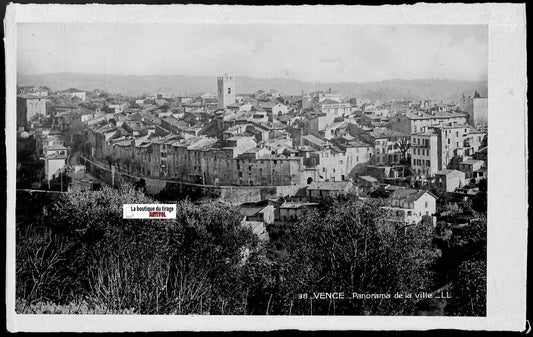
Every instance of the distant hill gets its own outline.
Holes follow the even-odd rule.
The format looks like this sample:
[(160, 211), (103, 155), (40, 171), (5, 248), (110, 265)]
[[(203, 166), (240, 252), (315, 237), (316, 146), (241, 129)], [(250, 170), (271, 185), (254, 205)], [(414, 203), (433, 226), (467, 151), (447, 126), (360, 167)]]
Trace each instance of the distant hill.
[[(290, 95), (298, 95), (303, 91), (307, 93), (313, 91), (330, 89), (339, 91), (346, 97), (353, 97), (384, 101), (396, 99), (421, 99), (430, 98), (435, 100), (456, 101), (460, 98), (462, 94), (471, 95), (477, 90), (482, 96), (487, 96), (487, 81), (463, 81), (432, 79), (408, 80), (395, 79), (377, 82), (362, 83), (354, 82), (328, 83), (311, 83), (290, 79), (281, 78), (263, 79), (236, 76), (236, 93), (252, 93), (260, 89), (265, 90), (274, 89)], [(64, 90), (72, 87), (84, 90), (100, 89), (132, 96), (161, 92), (177, 95), (184, 95), (205, 92), (216, 93), (216, 76), (155, 75), (114, 75), (71, 73), (57, 73), (53, 74), (38, 74), (32, 75), (18, 74), (17, 85), (22, 86), (36, 85), (40, 86), (45, 85), (54, 90)]]

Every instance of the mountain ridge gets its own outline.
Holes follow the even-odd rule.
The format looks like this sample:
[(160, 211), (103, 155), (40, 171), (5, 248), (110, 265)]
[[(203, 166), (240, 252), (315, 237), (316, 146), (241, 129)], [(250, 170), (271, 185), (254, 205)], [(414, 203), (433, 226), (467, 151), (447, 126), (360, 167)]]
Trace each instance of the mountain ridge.
[[(466, 81), (443, 79), (394, 79), (372, 82), (307, 82), (294, 79), (282, 78), (256, 78), (245, 76), (235, 76), (236, 92), (240, 94), (250, 94), (258, 90), (277, 90), (288, 95), (299, 95), (303, 91), (307, 93), (315, 91), (332, 89), (340, 92), (343, 96), (348, 98), (353, 97), (365, 99), (385, 101), (397, 99), (406, 99), (411, 100), (430, 99), (446, 101), (458, 101), (462, 95), (471, 95), (477, 90), (481, 96), (487, 96), (488, 88), (488, 81)], [(49, 73), (45, 74), (17, 74), (17, 86), (45, 85), (54, 90), (64, 90), (70, 88), (76, 88), (89, 91), (99, 89), (131, 96), (139, 96), (159, 92), (183, 96), (207, 92), (216, 93), (216, 76), (173, 75), (116, 75), (73, 73)]]

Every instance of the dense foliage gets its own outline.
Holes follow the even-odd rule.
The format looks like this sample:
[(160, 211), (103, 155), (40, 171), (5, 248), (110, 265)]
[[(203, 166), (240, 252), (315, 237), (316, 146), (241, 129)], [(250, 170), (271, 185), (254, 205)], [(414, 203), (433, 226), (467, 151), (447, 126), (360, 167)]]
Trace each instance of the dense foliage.
[(124, 187), (118, 190), (105, 187), (96, 192), (73, 193), (43, 209), (40, 216), (20, 223), (17, 227), (17, 296), (25, 299), (30, 303), (41, 300), (49, 300), (58, 303), (67, 303), (83, 298), (91, 300), (112, 310), (133, 310), (138, 313), (212, 314), (243, 313), (240, 276), (244, 249), (253, 249), (257, 241), (250, 231), (241, 227), (238, 214), (224, 205), (213, 203), (194, 205), (186, 201), (179, 203), (177, 220), (135, 220), (122, 218), (122, 205), (126, 203), (152, 203), (153, 201), (131, 187)]
[[(434, 244), (435, 229), (428, 218), (416, 227), (392, 224), (378, 202), (353, 198), (329, 200), (299, 221), (275, 224), (268, 227), (271, 241), (263, 243), (248, 229), (241, 225), (242, 218), (233, 207), (217, 201), (193, 203), (187, 200), (178, 201), (176, 220), (141, 220), (123, 219), (121, 205), (131, 203), (156, 203), (133, 186), (122, 186), (119, 190), (105, 187), (98, 191), (68, 193), (50, 200), (27, 194), (17, 195), (17, 306), (18, 312), (110, 313), (179, 314), (328, 315), (407, 315), (420, 314), (485, 315), (486, 259), (486, 219), (482, 217), (475, 223)], [(416, 295), (438, 291), (444, 285), (454, 296), (448, 300), (425, 300)], [(344, 298), (318, 298), (325, 293), (343, 294)], [(458, 207), (449, 206), (447, 211), (458, 211)]]

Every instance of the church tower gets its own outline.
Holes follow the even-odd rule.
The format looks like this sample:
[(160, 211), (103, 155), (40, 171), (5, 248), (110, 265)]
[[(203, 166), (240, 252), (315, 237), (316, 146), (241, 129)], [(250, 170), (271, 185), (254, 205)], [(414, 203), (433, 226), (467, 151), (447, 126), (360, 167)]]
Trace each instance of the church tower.
[(226, 108), (227, 106), (235, 103), (235, 82), (234, 77), (226, 75), (222, 77), (217, 77), (218, 91), (218, 108)]

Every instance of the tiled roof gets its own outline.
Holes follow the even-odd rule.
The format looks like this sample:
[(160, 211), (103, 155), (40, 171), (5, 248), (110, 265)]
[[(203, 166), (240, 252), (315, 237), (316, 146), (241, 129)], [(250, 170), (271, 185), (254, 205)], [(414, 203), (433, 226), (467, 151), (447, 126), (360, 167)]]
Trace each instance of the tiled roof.
[(350, 141), (344, 146), (349, 147), (369, 147), (372, 146), (363, 142), (357, 141)]
[(74, 88), (71, 88), (61, 91), (61, 93), (74, 93), (85, 92), (85, 91)]
[(371, 176), (361, 176), (358, 178), (369, 182), (376, 182), (379, 181), (375, 178)]
[(423, 119), (444, 118), (463, 117), (467, 117), (467, 115), (466, 114), (458, 113), (440, 112), (430, 113), (419, 111), (415, 112), (407, 112), (403, 115), (410, 119)]
[(240, 207), (239, 210), (240, 214), (241, 214), (244, 216), (251, 216), (255, 215), (261, 211), (266, 207), (263, 206), (261, 207)]
[(302, 138), (313, 144), (323, 147), (327, 146), (328, 143), (325, 141), (313, 135), (305, 135), (307, 136), (303, 136)]
[(386, 128), (374, 128), (370, 133), (371, 136), (377, 139), (382, 138), (388, 138), (401, 137), (405, 136), (403, 133), (393, 130)]
[(391, 199), (401, 199), (405, 202), (410, 202), (418, 200), (418, 199), (426, 193), (430, 194), (431, 195), (436, 198), (432, 193), (425, 190), (405, 189), (397, 189), (388, 197)]
[(322, 104), (338, 104), (342, 102), (338, 102), (338, 101), (327, 98), (328, 99), (326, 99), (319, 103)]
[(452, 175), (462, 175), (463, 173), (457, 170), (449, 169), (444, 169), (435, 173), (437, 174), (435, 175), (447, 175), (445, 176)]
[(302, 202), (287, 202), (287, 201), (280, 205), (280, 208), (290, 208), (297, 209), (303, 207), (312, 206), (316, 206), (320, 205), (318, 203)]

